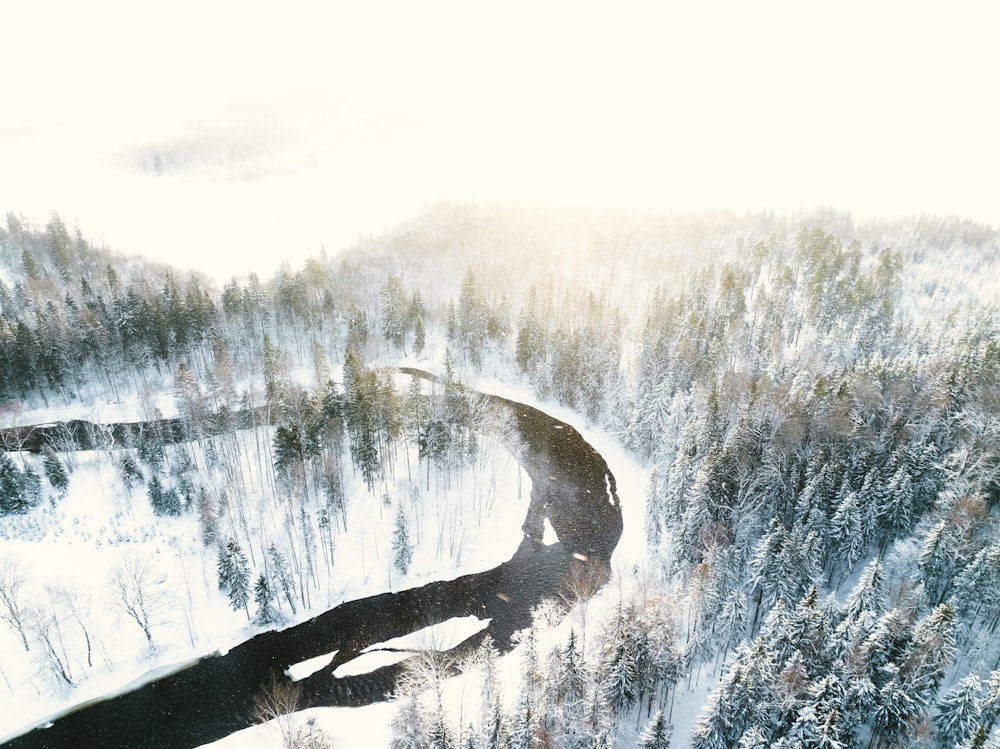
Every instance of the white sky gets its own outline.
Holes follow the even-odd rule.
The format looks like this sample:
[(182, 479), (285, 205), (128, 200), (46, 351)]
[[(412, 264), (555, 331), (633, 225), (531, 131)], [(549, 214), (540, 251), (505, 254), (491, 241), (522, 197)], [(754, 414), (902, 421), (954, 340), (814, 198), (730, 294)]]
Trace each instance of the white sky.
[[(14, 210), (42, 223), (53, 208), (91, 237), (128, 252), (141, 252), (224, 276), (253, 268), (268, 275), (284, 257), (296, 264), (324, 244), (332, 251), (369, 232), (377, 232), (440, 199), (497, 200), (662, 211), (721, 208), (793, 210), (827, 205), (861, 215), (929, 212), (1000, 224), (1000, 153), (999, 46), (995, 38), (1000, 9), (995, 3), (876, 2), (441, 3), (112, 2), (35, 2), (8, 0), (0, 8), (0, 211)], [(267, 164), (282, 170), (251, 181), (205, 171), (157, 178), (122, 168), (122, 154), (137, 146), (205, 136), (251, 133), (272, 145)]]

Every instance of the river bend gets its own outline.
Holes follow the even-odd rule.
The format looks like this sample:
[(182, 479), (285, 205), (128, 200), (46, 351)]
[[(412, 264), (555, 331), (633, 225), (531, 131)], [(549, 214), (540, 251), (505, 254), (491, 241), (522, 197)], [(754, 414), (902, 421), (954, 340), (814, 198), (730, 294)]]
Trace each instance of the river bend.
[[(456, 654), (476, 648), (488, 634), (503, 653), (511, 648), (514, 633), (531, 625), (531, 610), (545, 598), (559, 597), (582, 564), (607, 580), (610, 558), (623, 530), (615, 480), (604, 458), (572, 427), (535, 408), (497, 396), (481, 396), (510, 411), (523, 448), (516, 455), (532, 482), (531, 498), (523, 526), (524, 537), (511, 559), (489, 570), (400, 591), (379, 594), (341, 604), (301, 624), (256, 635), (223, 654), (205, 656), (184, 669), (146, 683), (125, 694), (76, 707), (2, 745), (8, 749), (56, 749), (97, 745), (104, 749), (152, 747), (184, 749), (220, 739), (253, 723), (255, 693), (274, 679), (286, 679), (285, 670), (296, 663), (337, 650), (331, 664), (296, 683), (301, 687), (300, 706), (359, 706), (387, 699), (405, 664), (388, 665), (367, 674), (338, 678), (332, 672), (369, 646), (456, 617), (472, 615), (490, 621), (489, 625), (454, 648)], [(92, 425), (74, 421), (72, 430), (116, 437), (139, 425)], [(47, 430), (67, 427), (61, 425), (32, 428), (25, 449), (43, 445)], [(546, 516), (558, 538), (558, 544), (542, 545), (543, 526)], [(179, 435), (183, 430), (170, 420), (160, 425), (162, 433)], [(434, 379), (418, 370), (403, 370), (406, 374)]]

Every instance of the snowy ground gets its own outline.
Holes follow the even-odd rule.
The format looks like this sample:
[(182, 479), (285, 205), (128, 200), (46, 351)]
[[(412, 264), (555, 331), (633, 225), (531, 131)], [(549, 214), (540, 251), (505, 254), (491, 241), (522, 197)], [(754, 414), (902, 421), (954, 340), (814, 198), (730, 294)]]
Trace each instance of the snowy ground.
[[(215, 549), (202, 546), (196, 518), (189, 514), (174, 519), (154, 516), (143, 487), (125, 492), (107, 452), (77, 452), (67, 497), (52, 503), (46, 500), (26, 515), (0, 519), (0, 560), (17, 559), (28, 580), (20, 596), (23, 607), (56, 612), (58, 637), (75, 686), (62, 685), (42, 661), (38, 646), (26, 653), (13, 629), (0, 621), (0, 738), (66, 708), (118, 690), (203, 654), (227, 650), (255, 632), (242, 611), (234, 612), (217, 584)], [(359, 477), (347, 476), (348, 531), (337, 536), (331, 574), (321, 576), (321, 591), (312, 597), (313, 609), (300, 611), (288, 623), (305, 619), (339, 602), (490, 568), (509, 558), (522, 538), (521, 526), (528, 504), (531, 483), (511, 454), (492, 438), (481, 439), (481, 459), (447, 488), (437, 487), (432, 476), (430, 491), (423, 491), (420, 511), (414, 511), (411, 534), (417, 542), (410, 571), (403, 577), (393, 568), (391, 549), (394, 513), (368, 492)], [(151, 651), (139, 627), (116, 607), (108, 584), (113, 571), (126, 558), (136, 556), (151, 563), (153, 586), (160, 598), (152, 629), (155, 646)], [(33, 409), (20, 414), (18, 424), (76, 417), (105, 420), (141, 418), (135, 401), (117, 408)], [(407, 478), (403, 451), (399, 452), (396, 477), (383, 487), (396, 503), (413, 496), (415, 484), (423, 484), (427, 476)], [(250, 521), (280, 529), (282, 515), (262, 513)], [(68, 613), (60, 591), (67, 591), (80, 616), (79, 623)], [(92, 641), (91, 666), (86, 663), (83, 628)], [(165, 397), (162, 412), (174, 412)], [(409, 456), (417, 474), (416, 453)]]
[[(643, 526), (649, 471), (630, 458), (611, 435), (589, 426), (582, 417), (571, 410), (548, 403), (542, 403), (526, 388), (493, 379), (468, 382), (471, 386), (481, 391), (532, 405), (576, 428), (605, 458), (615, 477), (624, 520), (623, 536), (612, 558), (613, 579), (587, 607), (587, 628), (598, 627), (614, 608), (620, 597), (627, 596), (641, 583), (640, 576), (645, 566), (646, 546)], [(334, 747), (388, 747), (390, 738), (389, 725), (397, 709), (396, 703), (389, 702), (358, 708), (315, 708), (298, 714), (301, 725), (311, 717), (332, 738)], [(478, 708), (478, 675), (474, 672), (449, 679), (444, 690), (447, 712), (454, 717), (474, 714)], [(709, 679), (703, 676), (701, 685), (678, 697), (674, 707), (675, 746), (685, 746), (684, 736), (689, 736), (698, 712), (708, 693)], [(277, 728), (271, 724), (249, 728), (206, 746), (215, 749), (279, 749), (281, 742)], [(564, 645), (571, 628), (580, 629), (580, 611), (572, 612), (553, 628), (540, 632), (538, 651), (545, 654), (555, 644)], [(499, 660), (500, 683), (517, 684), (523, 651), (519, 646)], [(508, 689), (504, 696), (510, 709), (517, 695), (514, 689)], [(596, 656), (588, 649), (588, 657)]]
[[(157, 651), (149, 653), (137, 627), (113, 613), (97, 593), (90, 610), (92, 628), (102, 634), (97, 648), (106, 654), (77, 689), (51, 695), (53, 685), (31, 677), (35, 664), (6, 657), (0, 663), (16, 690), (0, 686), (0, 737), (26, 724), (25, 717), (51, 714), (64, 706), (108, 693), (199, 654), (229, 648), (252, 633), (242, 613), (234, 613), (214, 582), (214, 557), (203, 554), (194, 517), (166, 520), (153, 516), (141, 489), (131, 500), (116, 488), (113, 474), (98, 454), (81, 454), (68, 497), (54, 509), (39, 510), (33, 541), (0, 540), (0, 556), (12, 552), (29, 561), (35, 591), (61, 575), (80, 590), (102, 587), (93, 580), (104, 580), (116, 559), (131, 548), (158, 560), (169, 584), (170, 595), (187, 603), (172, 609), (193, 612), (164, 618), (160, 626)], [(317, 601), (317, 606), (490, 567), (510, 557), (519, 540), (531, 485), (507, 453), (495, 451), (496, 464), (483, 471), (475, 491), (492, 491), (502, 512), (491, 521), (489, 538), (468, 538), (460, 559), (443, 566), (441, 556), (427, 545), (418, 549), (411, 572), (401, 580), (392, 574), (385, 545), (390, 537), (391, 512), (372, 522), (371, 497), (356, 497), (351, 506), (368, 507), (350, 521), (350, 527), (365, 529), (339, 540), (352, 571), (329, 601)], [(479, 390), (533, 405), (574, 426), (605, 458), (615, 476), (624, 519), (623, 535), (612, 560), (613, 579), (586, 608), (586, 625), (592, 633), (606, 619), (618, 601), (640, 587), (647, 565), (643, 519), (650, 471), (630, 458), (611, 435), (590, 427), (580, 415), (559, 406), (538, 402), (529, 389), (493, 378), (468, 383)], [(362, 708), (315, 708), (296, 715), (301, 725), (311, 718), (341, 747), (389, 745), (389, 726), (397, 705), (382, 703)], [(705, 670), (698, 685), (686, 691), (682, 683), (673, 708), (675, 746), (685, 745), (710, 688), (717, 679)], [(276, 725), (253, 726), (207, 746), (226, 749), (281, 747), (281, 735)], [(450, 679), (444, 690), (450, 714), (457, 716), (475, 708), (476, 674)], [(436, 632), (412, 635), (411, 646), (422, 647), (430, 640), (440, 648), (462, 633), (466, 637), (486, 622), (457, 620), (440, 625)], [(545, 654), (553, 644), (564, 644), (570, 628), (580, 629), (582, 612), (576, 610), (555, 627), (540, 633), (539, 652)], [(373, 649), (341, 667), (343, 674), (363, 672), (408, 655)], [(501, 659), (500, 669), (506, 683), (515, 683), (521, 660), (520, 648)], [(15, 653), (20, 645), (6, 626), (0, 630), (0, 653)], [(330, 654), (298, 666), (298, 679), (329, 662)], [(363, 554), (367, 560), (365, 574), (356, 574)], [(437, 529), (426, 525), (418, 532), (432, 536)], [(547, 541), (554, 541), (551, 526), (546, 527)], [(122, 418), (138, 417), (123, 407)], [(169, 402), (163, 404), (164, 414), (171, 413)], [(61, 413), (50, 418), (68, 418)]]

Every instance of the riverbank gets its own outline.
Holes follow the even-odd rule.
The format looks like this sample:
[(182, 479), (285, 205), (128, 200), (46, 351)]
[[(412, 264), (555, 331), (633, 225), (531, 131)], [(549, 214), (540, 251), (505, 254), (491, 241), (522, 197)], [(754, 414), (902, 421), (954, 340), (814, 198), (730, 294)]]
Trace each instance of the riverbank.
[[(109, 702), (100, 703), (56, 720), (51, 728), (16, 738), (9, 746), (71, 746), (77, 737), (99, 735), (104, 746), (163, 746), (162, 738), (170, 735), (171, 746), (191, 746), (225, 735), (248, 723), (254, 690), (279, 669), (325, 652), (339, 651), (330, 666), (302, 682), (304, 704), (362, 704), (384, 698), (400, 667), (390, 665), (365, 676), (335, 681), (332, 672), (366, 645), (396, 635), (407, 626), (427, 624), (474, 612), (492, 620), (486, 630), (463, 644), (472, 648), (488, 632), (503, 650), (510, 647), (512, 634), (530, 623), (530, 611), (546, 594), (553, 595), (582, 557), (607, 562), (621, 532), (621, 513), (614, 490), (614, 478), (602, 457), (570, 425), (554, 420), (528, 405), (508, 403), (515, 414), (520, 437), (527, 447), (524, 467), (532, 478), (532, 495), (525, 526), (525, 539), (511, 560), (490, 571), (342, 605), (299, 626), (263, 634), (230, 650), (226, 655), (201, 661), (198, 665)], [(547, 515), (563, 543), (546, 546), (542, 542), (541, 519)], [(142, 727), (132, 725), (128, 716), (145, 715)]]

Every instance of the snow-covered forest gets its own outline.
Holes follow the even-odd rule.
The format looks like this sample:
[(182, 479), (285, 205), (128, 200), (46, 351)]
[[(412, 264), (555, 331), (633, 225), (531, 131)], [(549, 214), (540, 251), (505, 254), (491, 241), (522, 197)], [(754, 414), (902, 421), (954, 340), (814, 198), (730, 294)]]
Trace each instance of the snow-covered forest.
[[(104, 250), (54, 213), (44, 227), (8, 213), (0, 238), (0, 741), (66, 707), (121, 690), (130, 683), (361, 596), (488, 568), (509, 558), (520, 541), (531, 489), (508, 416), (475, 397), (473, 389), (510, 395), (574, 424), (606, 458), (616, 476), (626, 528), (607, 581), (586, 571), (542, 607), (509, 655), (486, 642), (460, 663), (448, 662), (442, 631), (396, 648), (410, 667), (381, 706), (296, 711), (294, 688), (261, 688), (261, 725), (218, 746), (352, 746), (349, 730), (396, 749), (424, 747), (785, 747), (1000, 747), (1000, 527), (1000, 344), (996, 296), (1000, 267), (1000, 232), (952, 217), (858, 222), (841, 213), (599, 217), (444, 203), (389, 232), (262, 279), (252, 275), (224, 283)], [(435, 372), (434, 383), (396, 372), (401, 364)]]

